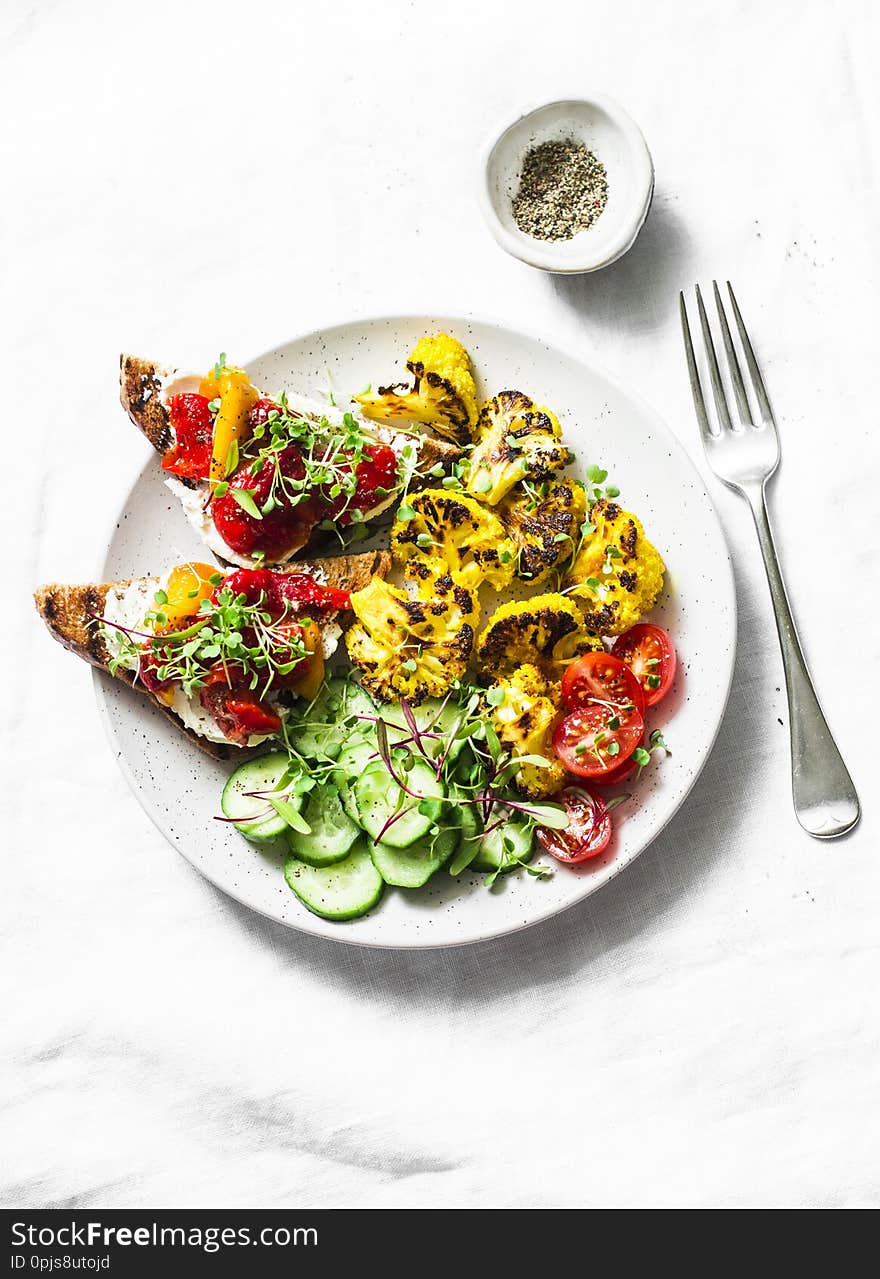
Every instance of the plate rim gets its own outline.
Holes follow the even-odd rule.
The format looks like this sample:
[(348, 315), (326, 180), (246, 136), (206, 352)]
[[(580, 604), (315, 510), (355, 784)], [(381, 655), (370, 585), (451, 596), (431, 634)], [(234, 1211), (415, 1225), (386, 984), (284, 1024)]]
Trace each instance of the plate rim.
[[(627, 858), (610, 864), (609, 873), (598, 883), (584, 878), (585, 891), (569, 903), (550, 905), (528, 919), (485, 932), (441, 941), (388, 941), (330, 934), (313, 925), (328, 923), (303, 908), (303, 919), (282, 919), (214, 880), (203, 867), (197, 863), (163, 823), (158, 805), (151, 807), (144, 787), (136, 780), (114, 734), (106, 693), (117, 684), (106, 671), (92, 669), (92, 682), (103, 731), (130, 791), (162, 836), (212, 888), (273, 923), (321, 940), (366, 949), (431, 951), (474, 945), (514, 935), (574, 910), (629, 868), (659, 837), (686, 802), (713, 752), (728, 706), (737, 652), (738, 606), (730, 546), (719, 511), (693, 458), (659, 412), (637, 392), (625, 387), (602, 366), (575, 352), (567, 343), (484, 313), (441, 311), (435, 315), (427, 310), (364, 314), (301, 332), (243, 361), (244, 368), (275, 355), (294, 344), (368, 324), (411, 324), (428, 319), (450, 325), (480, 325), (532, 342), (579, 365), (636, 403), (656, 426), (679, 460), (683, 460), (708, 504), (725, 550), (724, 575), (730, 622), (727, 668), (723, 673), (723, 696), (711, 736), (702, 758), (671, 810), (648, 840)], [(136, 473), (109, 525), (98, 576), (101, 581), (112, 540), (123, 517), (133, 488), (155, 463), (151, 453)]]

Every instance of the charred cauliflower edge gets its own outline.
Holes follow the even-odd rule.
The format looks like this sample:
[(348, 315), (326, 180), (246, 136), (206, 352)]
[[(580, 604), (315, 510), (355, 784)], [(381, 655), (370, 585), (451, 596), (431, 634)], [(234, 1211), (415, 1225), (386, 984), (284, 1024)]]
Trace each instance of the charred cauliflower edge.
[[(626, 631), (654, 606), (663, 586), (665, 566), (659, 553), (646, 537), (640, 520), (611, 500), (602, 498), (592, 506), (589, 517), (595, 531), (585, 538), (567, 572), (564, 585), (568, 594), (577, 597), (589, 629), (603, 635), (619, 635)], [(599, 585), (588, 585), (590, 580)]]
[(514, 783), (519, 791), (530, 798), (542, 798), (555, 794), (566, 784), (567, 770), (555, 756), (552, 746), (552, 732), (562, 713), (559, 705), (558, 686), (548, 682), (537, 667), (528, 663), (519, 667), (509, 678), (497, 680), (492, 687), (503, 694), (503, 699), (490, 707), (491, 719), (500, 742), (509, 749), (513, 756), (540, 755), (547, 759), (547, 767), (531, 762), (522, 764)]
[(496, 509), (508, 536), (518, 547), (517, 576), (536, 585), (546, 580), (554, 569), (573, 555), (586, 514), (586, 495), (583, 485), (574, 478), (553, 476), (536, 495), (512, 490), (502, 501)]
[(466, 485), (467, 494), (495, 507), (518, 482), (539, 483), (567, 464), (571, 454), (561, 440), (561, 429), (557, 418), (549, 409), (536, 406), (528, 396), (518, 391), (508, 390), (499, 393), (483, 404), (473, 432), (474, 445), (469, 458)]
[(415, 582), (420, 594), (427, 597), (432, 596), (434, 579), (449, 573), (456, 582), (470, 590), (476, 590), (485, 581), (498, 590), (503, 589), (513, 579), (516, 563), (516, 546), (506, 535), (504, 525), (493, 513), (465, 495), (439, 489), (426, 489), (411, 497), (408, 504), (414, 515), (406, 520), (397, 519), (392, 528), (390, 542), (394, 561), (403, 565), (405, 578)]
[(480, 608), (475, 596), (447, 575), (434, 581), (436, 597), (431, 600), (414, 600), (382, 579), (374, 578), (362, 591), (351, 594), (351, 607), (357, 620), (344, 635), (350, 659), (362, 670), (361, 681), (367, 690), (383, 702), (402, 696), (416, 706), (428, 696), (443, 696), (454, 680), (464, 674), (473, 646)]
[(443, 333), (421, 338), (409, 356), (406, 367), (413, 377), (413, 386), (402, 383), (379, 387), (377, 392), (366, 392), (354, 398), (364, 416), (371, 420), (387, 421), (401, 419), (433, 427), (436, 432), (458, 443), (468, 442), (470, 430), (477, 417), (476, 388), (467, 351), (455, 338)]
[(582, 653), (605, 649), (600, 636), (590, 631), (577, 604), (562, 594), (546, 593), (523, 601), (504, 604), (495, 611), (480, 636), (476, 646), (476, 659), (480, 671), (493, 677), (510, 675), (522, 665), (529, 664), (538, 667), (547, 679), (559, 680), (567, 664)]

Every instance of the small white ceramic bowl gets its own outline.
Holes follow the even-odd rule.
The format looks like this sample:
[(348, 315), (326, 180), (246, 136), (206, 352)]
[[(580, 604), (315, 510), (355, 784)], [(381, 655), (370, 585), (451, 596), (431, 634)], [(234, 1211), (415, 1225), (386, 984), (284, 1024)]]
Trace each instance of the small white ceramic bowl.
[[(488, 142), (483, 154), (483, 176), (480, 192), (482, 209), (490, 230), (503, 249), (530, 265), (554, 273), (582, 273), (594, 271), (617, 260), (632, 246), (648, 215), (654, 186), (653, 163), (643, 135), (629, 114), (609, 97), (597, 96), (590, 99), (562, 99), (522, 113)], [(605, 166), (608, 177), (608, 200), (605, 208), (592, 226), (566, 241), (541, 241), (522, 232), (513, 220), (511, 202), (518, 189), (523, 160), (529, 149), (546, 141), (564, 138), (582, 140)]]

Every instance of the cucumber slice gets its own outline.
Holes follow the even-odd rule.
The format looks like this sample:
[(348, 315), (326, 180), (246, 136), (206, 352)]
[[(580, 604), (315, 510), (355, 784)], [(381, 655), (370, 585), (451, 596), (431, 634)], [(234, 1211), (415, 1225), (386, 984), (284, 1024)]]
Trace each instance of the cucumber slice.
[(433, 836), (429, 835), (406, 848), (397, 848), (385, 843), (368, 843), (369, 852), (375, 866), (387, 884), (409, 889), (421, 887), (449, 860), (458, 844), (459, 832), (455, 827), (450, 827)]
[(314, 867), (292, 855), (286, 859), (284, 870), (286, 881), (299, 900), (312, 912), (326, 919), (340, 921), (353, 919), (364, 914), (378, 902), (384, 889), (384, 881), (373, 864), (365, 843), (361, 841), (355, 845), (344, 859), (330, 866)]
[[(267, 798), (250, 794), (250, 792), (270, 792), (278, 789), (289, 762), (288, 754), (280, 752), (274, 752), (243, 763), (229, 778), (222, 793), (221, 806), (224, 816), (231, 819), (236, 830), (253, 842), (264, 842), (284, 834), (289, 828), (284, 819), (274, 812)], [(285, 795), (286, 799), (299, 810), (303, 797)]]
[[(444, 701), (432, 697), (420, 704), (412, 713), (420, 730), (430, 730), (440, 736), (440, 740), (424, 740), (424, 747), (429, 756), (436, 759), (448, 750), (449, 761), (456, 759), (464, 745), (464, 740), (455, 741), (450, 745), (448, 739), (460, 725), (464, 716), (464, 710), (452, 699)], [(381, 706), (378, 713), (389, 727), (389, 740), (392, 746), (398, 739), (411, 737), (412, 731), (399, 705), (390, 704)]]
[[(349, 717), (362, 716), (375, 716), (377, 712), (376, 705), (368, 694), (356, 680), (350, 678), (344, 681), (345, 687), (343, 698), (344, 713)], [(371, 726), (365, 721), (360, 721), (366, 729)]]
[(521, 861), (530, 861), (533, 854), (534, 831), (526, 825), (509, 821), (483, 835), (479, 841), (477, 854), (471, 863), (471, 869), (481, 872), (504, 871), (514, 870)]
[(477, 835), (481, 828), (476, 804), (471, 803), (462, 803), (458, 811), (460, 823), (460, 835), (462, 842)]
[(366, 732), (370, 725), (353, 717), (376, 714), (375, 706), (360, 685), (353, 680), (336, 677), (327, 681), (311, 704), (306, 706), (288, 722), (288, 730), (291, 742), (300, 753), (310, 758), (334, 758), (339, 752), (341, 737), (348, 736), (343, 730), (343, 722), (348, 720), (349, 724), (362, 725)]
[(460, 806), (456, 808), (460, 825), (458, 846), (450, 862), (449, 873), (455, 877), (469, 867), (479, 852), (479, 843), (478, 836), (481, 830), (480, 816), (476, 805), (460, 802), (460, 792), (454, 791), (452, 798), (458, 801)]
[(346, 743), (336, 761), (336, 767), (333, 773), (333, 781), (338, 789), (345, 811), (352, 820), (359, 823), (360, 819), (353, 790), (353, 784), (370, 765), (378, 762), (376, 740), (369, 737), (356, 737)]
[[(448, 700), (439, 715), (435, 713), (432, 719), (436, 719), (436, 730), (447, 737), (447, 743), (433, 743), (443, 749), (448, 743), (448, 737), (454, 734), (463, 722), (465, 715), (464, 709), (452, 700)], [(465, 739), (452, 741), (447, 757), (450, 762), (456, 760), (465, 744)], [(442, 703), (438, 703), (438, 708)]]
[(338, 790), (331, 786), (318, 786), (308, 795), (303, 812), (304, 821), (311, 827), (310, 835), (290, 829), (288, 840), (292, 854), (311, 866), (320, 867), (334, 864), (345, 858), (360, 833), (359, 828), (344, 810)]
[[(354, 783), (354, 793), (361, 826), (374, 838), (396, 848), (403, 848), (413, 844), (427, 833), (434, 820), (418, 811), (418, 801), (403, 792), (390, 775), (384, 764), (380, 761), (369, 767)], [(436, 777), (433, 769), (421, 760), (414, 760), (405, 779), (409, 789), (428, 799), (445, 799), (445, 787)], [(404, 812), (385, 830), (388, 820), (399, 812)]]

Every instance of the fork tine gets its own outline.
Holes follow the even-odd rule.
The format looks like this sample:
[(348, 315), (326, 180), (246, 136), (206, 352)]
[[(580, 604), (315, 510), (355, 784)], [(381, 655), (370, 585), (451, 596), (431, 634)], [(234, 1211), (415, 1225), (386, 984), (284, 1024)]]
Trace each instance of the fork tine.
[(732, 423), (727, 404), (712, 337), (699, 285), (696, 285), (696, 292), (700, 322), (704, 341), (714, 399), (720, 422), (723, 427), (732, 430)]
[(680, 316), (688, 370), (696, 414), (702, 438), (705, 444), (709, 444), (713, 438), (707, 413), (693, 347), (684, 295), (680, 291)]
[(731, 285), (728, 280), (727, 285), (736, 323), (761, 413), (763, 419), (775, 425), (775, 420), (770, 402), (756, 358), (735, 296)]
[(732, 337), (723, 305), (717, 282), (713, 281), (713, 290), (726, 354), (740, 419), (744, 423), (751, 423), (751, 414), (746, 391), (737, 355), (732, 341)]

